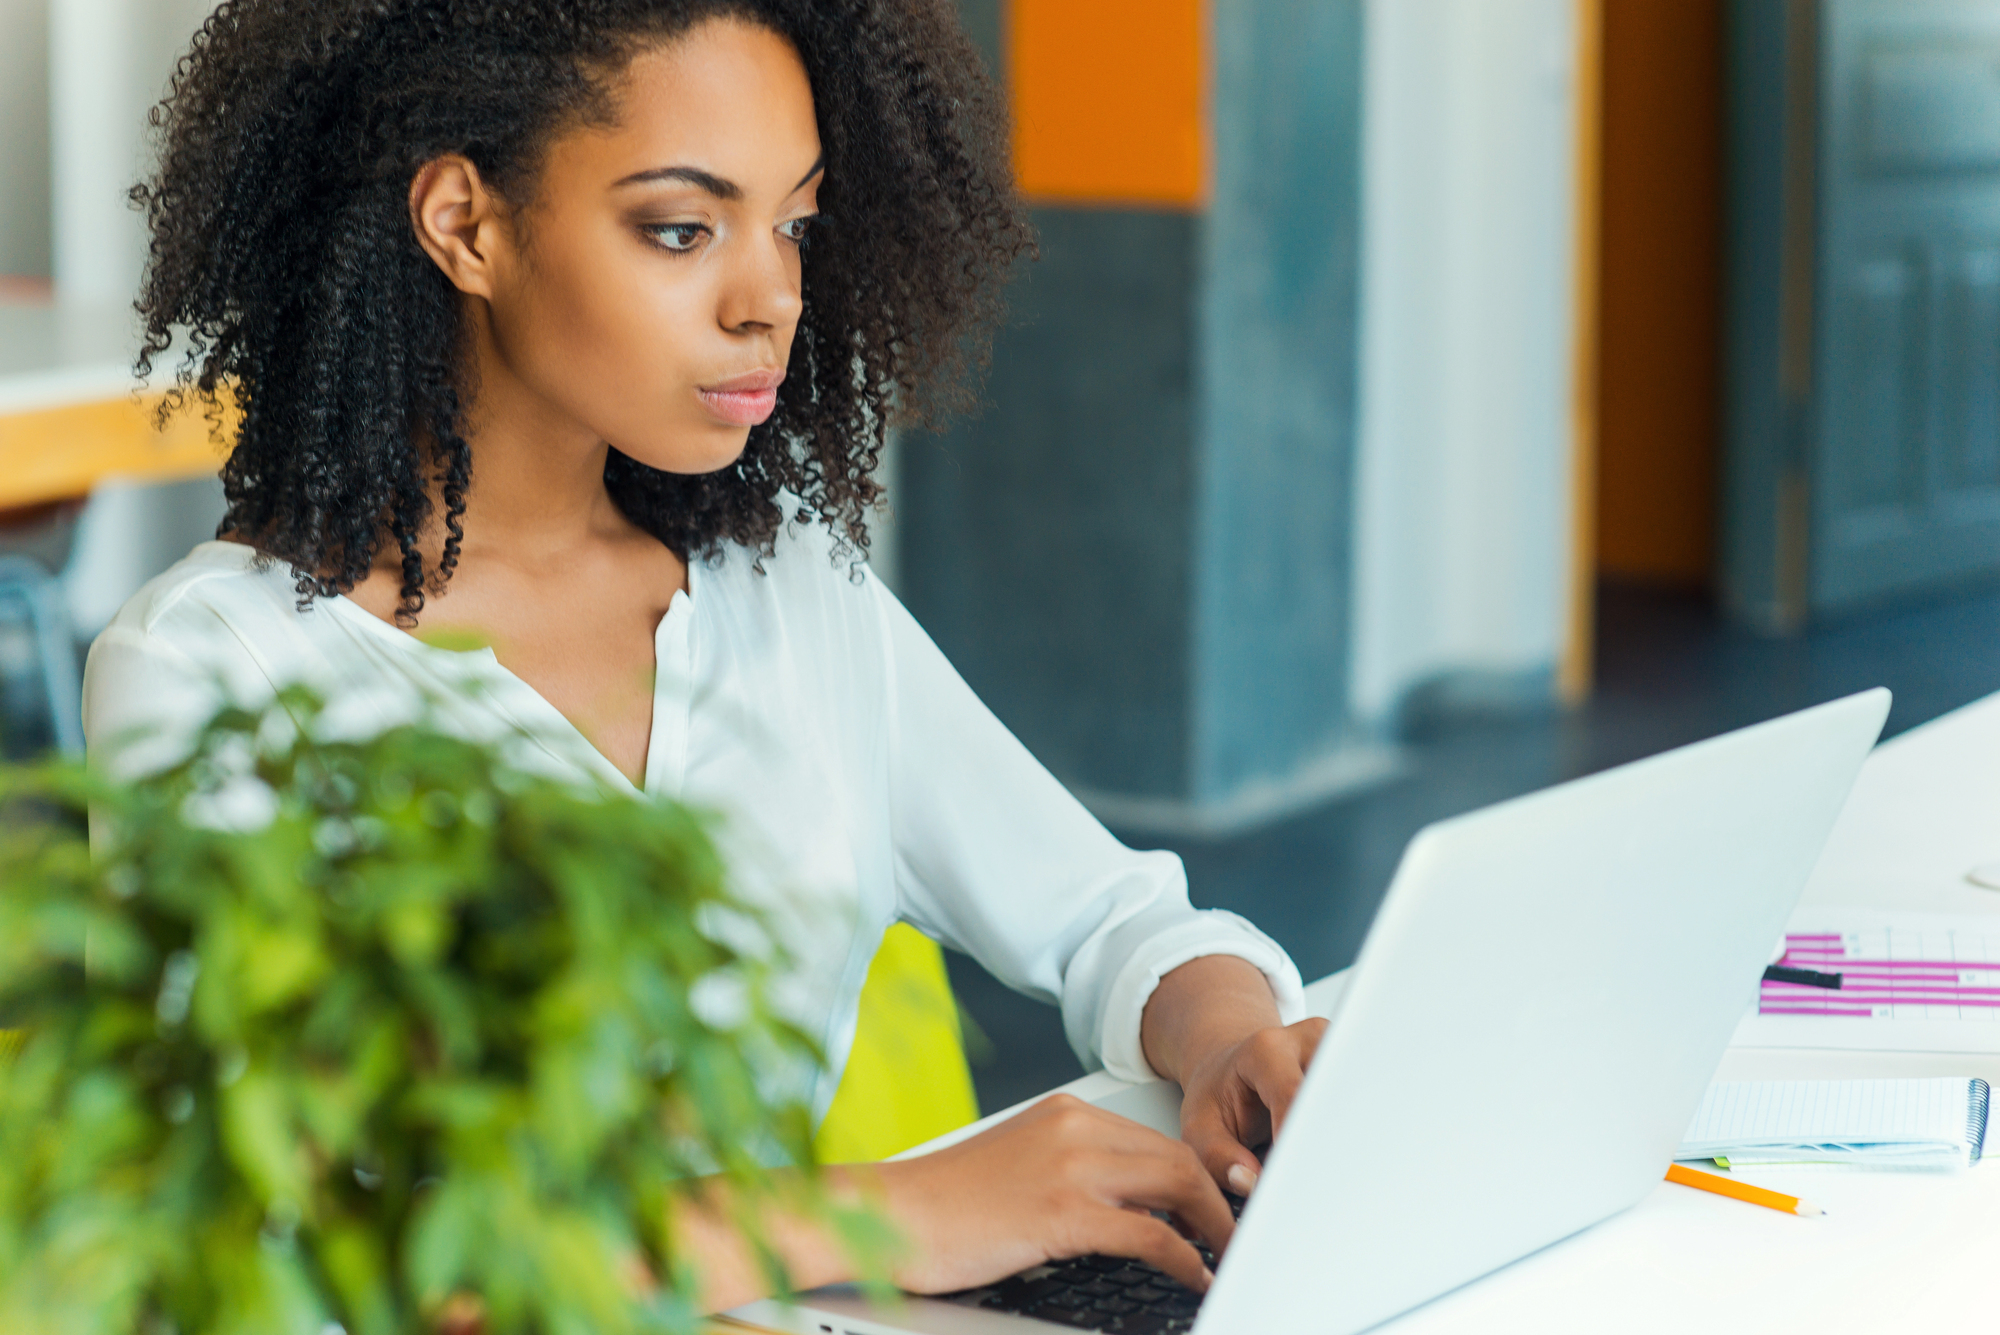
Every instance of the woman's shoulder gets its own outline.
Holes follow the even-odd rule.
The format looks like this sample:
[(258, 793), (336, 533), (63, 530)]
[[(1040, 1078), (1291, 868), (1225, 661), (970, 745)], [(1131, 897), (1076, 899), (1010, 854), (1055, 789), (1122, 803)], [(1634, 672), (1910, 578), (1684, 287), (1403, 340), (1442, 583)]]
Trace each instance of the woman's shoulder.
[(787, 517), (766, 550), (725, 542), (708, 561), (696, 560), (701, 569), (692, 577), (723, 590), (725, 597), (766, 603), (787, 616), (829, 615), (840, 621), (858, 615), (874, 616), (874, 600), (879, 587), (867, 564), (865, 551), (820, 516), (798, 517), (800, 508), (786, 497), (779, 501)]
[(891, 669), (887, 613), (891, 596), (869, 568), (861, 548), (822, 521), (788, 518), (769, 549), (760, 550), (730, 543), (711, 562), (696, 562), (689, 572), (698, 624), (712, 631), (715, 641), (786, 677), (808, 696), (826, 696), (850, 706), (880, 695)]
[(302, 654), (301, 616), (290, 568), (238, 543), (206, 541), (132, 595), (93, 643), (86, 661), (84, 687), (87, 734), (93, 717), (138, 710), (151, 711), (182, 687), (207, 696), (220, 686), (241, 701), (265, 694), (276, 681), (304, 675), (292, 670)]
[(197, 545), (188, 555), (133, 593), (107, 627), (125, 636), (162, 637), (169, 641), (211, 633), (219, 622), (240, 629), (247, 623), (277, 620), (295, 611), (295, 595), (288, 571), (244, 544), (214, 540)]
[(268, 691), (263, 650), (250, 647), (272, 642), (291, 608), (288, 570), (261, 561), (253, 549), (228, 542), (207, 542), (135, 592), (92, 645), (86, 664), (83, 686), (84, 729), (93, 758), (136, 776), (173, 762), (183, 754), (192, 730), (227, 699), (245, 704)]

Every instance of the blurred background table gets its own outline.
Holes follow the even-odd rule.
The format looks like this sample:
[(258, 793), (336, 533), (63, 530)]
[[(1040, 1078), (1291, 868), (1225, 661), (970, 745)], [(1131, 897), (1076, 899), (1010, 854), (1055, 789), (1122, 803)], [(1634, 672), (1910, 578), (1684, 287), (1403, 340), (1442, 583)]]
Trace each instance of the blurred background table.
[(214, 472), (220, 454), (200, 413), (177, 414), (162, 431), (155, 419), (163, 390), (136, 382), (132, 370), (137, 341), (130, 307), (0, 303), (0, 513), (83, 498), (106, 477), (170, 481)]
[(73, 754), (83, 748), (78, 685), (79, 652), (137, 587), (215, 529), (222, 501), (215, 477), (222, 452), (200, 410), (159, 419), (167, 375), (140, 382), (133, 369), (138, 344), (135, 316), (128, 302), (56, 302), (29, 292), (0, 290), (0, 758), (32, 755), (52, 745)]

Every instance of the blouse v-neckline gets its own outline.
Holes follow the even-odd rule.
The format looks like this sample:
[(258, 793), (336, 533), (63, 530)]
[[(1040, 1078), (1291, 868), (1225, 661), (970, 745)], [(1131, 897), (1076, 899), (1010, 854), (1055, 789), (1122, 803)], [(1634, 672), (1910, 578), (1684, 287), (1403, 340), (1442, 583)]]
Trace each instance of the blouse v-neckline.
[(676, 589), (654, 632), (654, 681), (644, 786), (637, 785), (537, 689), (501, 662), (491, 646), (465, 651), (441, 649), (389, 624), (338, 594), (318, 601), (381, 642), (461, 677), (469, 666), (489, 689), (482, 698), (559, 763), (583, 766), (618, 792), (679, 798), (683, 791), (687, 771), (693, 690), (692, 634), (698, 562), (687, 562), (687, 589)]

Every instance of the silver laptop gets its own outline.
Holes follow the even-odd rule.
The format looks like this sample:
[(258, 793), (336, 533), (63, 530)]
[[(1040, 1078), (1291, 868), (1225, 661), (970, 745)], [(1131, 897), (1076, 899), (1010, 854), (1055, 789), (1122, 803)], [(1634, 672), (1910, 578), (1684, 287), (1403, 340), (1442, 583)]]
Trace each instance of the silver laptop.
[[(949, 1300), (914, 1298), (894, 1307), (872, 1305), (849, 1288), (815, 1290), (790, 1309), (764, 1302), (729, 1314), (743, 1321), (816, 1335), (1029, 1335), (1034, 1329), (1222, 1335), (1362, 1331), (1632, 1206), (1658, 1184), (1888, 713), (1889, 692), (1877, 689), (1429, 826), (1412, 840), (1351, 973), (1303, 1088), (1205, 1300), (1109, 1258), (1084, 1258)], [(1175, 1101), (1143, 1087), (1125, 1092), (1117, 1109), (1176, 1134)]]

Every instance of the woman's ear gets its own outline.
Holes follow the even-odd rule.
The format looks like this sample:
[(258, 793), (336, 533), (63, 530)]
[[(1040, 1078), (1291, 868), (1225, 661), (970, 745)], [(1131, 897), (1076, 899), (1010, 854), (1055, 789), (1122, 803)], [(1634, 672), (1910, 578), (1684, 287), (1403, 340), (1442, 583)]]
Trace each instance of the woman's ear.
[(491, 299), (498, 284), (495, 263), (507, 241), (501, 203), (484, 184), (474, 163), (455, 153), (427, 162), (413, 177), (410, 193), (411, 220), (419, 243), (459, 291)]

